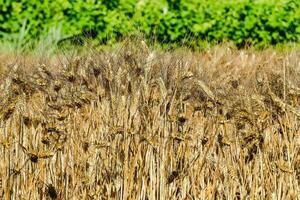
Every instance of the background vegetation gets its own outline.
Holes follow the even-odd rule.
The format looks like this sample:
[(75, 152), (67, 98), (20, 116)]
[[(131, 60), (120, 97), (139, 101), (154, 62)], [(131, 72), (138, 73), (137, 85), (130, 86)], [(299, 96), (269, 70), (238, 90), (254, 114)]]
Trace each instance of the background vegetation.
[(44, 37), (50, 33), (53, 37), (52, 42), (58, 42), (62, 39), (80, 35), (96, 38), (103, 43), (114, 41), (123, 36), (134, 35), (142, 35), (149, 39), (164, 43), (199, 45), (203, 41), (213, 42), (232, 41), (238, 46), (242, 47), (248, 44), (259, 46), (271, 45), (282, 43), (300, 41), (300, 1), (292, 0), (267, 1), (263, 0), (241, 0), (237, 1), (223, 0), (162, 0), (103, 0), (99, 1), (93, 0), (84, 1), (78, 0), (29, 1), (25, 0), (0, 0), (0, 40), (5, 41), (11, 41), (17, 46), (21, 46), (31, 40)]

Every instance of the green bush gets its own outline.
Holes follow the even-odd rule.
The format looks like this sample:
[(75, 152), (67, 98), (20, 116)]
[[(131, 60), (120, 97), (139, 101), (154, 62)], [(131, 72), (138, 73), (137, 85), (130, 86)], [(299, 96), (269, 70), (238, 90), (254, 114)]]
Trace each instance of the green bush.
[(48, 33), (51, 28), (60, 27), (61, 37), (68, 37), (74, 35), (81, 34), (83, 30), (95, 30), (98, 34), (98, 39), (105, 41), (118, 39), (119, 37), (137, 34), (143, 34), (146, 38), (150, 38), (163, 43), (168, 43), (196, 45), (200, 43), (204, 40), (211, 42), (233, 41), (236, 45), (241, 46), (249, 44), (258, 46), (273, 45), (280, 43), (293, 42), (298, 42), (300, 39), (300, 1), (296, 0), (280, 0), (276, 1), (256, 0), (175, 0), (98, 0), (44, 0), (40, 1), (34, 0), (0, 0), (0, 39), (8, 40), (14, 36), (19, 37), (21, 31), (21, 38), (27, 41), (37, 38)]

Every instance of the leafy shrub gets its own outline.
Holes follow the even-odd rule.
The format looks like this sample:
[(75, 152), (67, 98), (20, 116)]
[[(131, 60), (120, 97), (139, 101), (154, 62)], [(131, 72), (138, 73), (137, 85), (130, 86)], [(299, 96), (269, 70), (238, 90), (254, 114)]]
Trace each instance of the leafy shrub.
[[(100, 1), (94, 0), (56, 0), (50, 1), (46, 0), (42, 1), (12, 0), (0, 0), (0, 39), (9, 38), (14, 34), (19, 34), (21, 29), (26, 32), (24, 39), (29, 40), (46, 34), (53, 27), (61, 26), (61, 31), (63, 36), (67, 37), (78, 34), (87, 29), (96, 30), (98, 39), (103, 40), (111, 39), (115, 40), (122, 36), (141, 33), (148, 38), (153, 38), (162, 43), (186, 43), (194, 45), (204, 40), (218, 42), (229, 40), (234, 42), (237, 46), (243, 46), (249, 44), (260, 46), (271, 44), (271, 45), (293, 41), (299, 41), (300, 37), (300, 1), (294, 0), (264, 1), (266, 0), (240, 0), (236, 1), (226, 0), (213, 0), (209, 1), (203, 0), (146, 0), (142, 1), (138, 0), (104, 0)], [(23, 28), (25, 23), (26, 29)]]

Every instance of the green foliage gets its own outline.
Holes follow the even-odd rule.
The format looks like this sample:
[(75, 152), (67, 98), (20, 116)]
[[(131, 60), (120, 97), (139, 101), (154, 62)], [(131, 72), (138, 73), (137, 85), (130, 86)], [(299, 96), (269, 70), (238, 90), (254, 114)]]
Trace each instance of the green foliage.
[[(258, 46), (262, 46), (270, 44), (274, 45), (280, 43), (300, 41), (300, 1), (294, 0), (280, 0), (276, 1), (256, 0), (209, 0), (93, 0), (44, 0), (40, 1), (34, 0), (0, 0), (0, 39), (6, 39), (20, 37), (25, 41), (37, 38), (48, 33), (54, 27), (60, 27), (62, 37), (68, 37), (74, 35), (79, 34), (84, 30), (96, 30), (98, 34), (97, 38), (103, 41), (111, 40), (115, 40), (120, 37), (142, 33), (145, 37), (157, 40), (161, 43), (174, 43), (179, 44), (186, 43), (190, 45), (197, 45), (204, 40), (212, 42), (232, 41), (238, 46), (243, 46), (249, 44)], [(13, 36), (19, 34), (22, 32), (21, 36)]]

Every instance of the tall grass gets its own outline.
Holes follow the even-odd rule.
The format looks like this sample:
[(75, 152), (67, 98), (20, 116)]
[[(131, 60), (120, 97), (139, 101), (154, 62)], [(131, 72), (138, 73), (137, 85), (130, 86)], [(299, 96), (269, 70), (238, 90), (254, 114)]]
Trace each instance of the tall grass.
[(58, 24), (58, 25), (51, 28), (46, 34), (42, 35), (38, 36), (40, 37), (30, 39), (30, 40), (26, 39), (29, 33), (29, 25), (28, 25), (26, 20), (24, 20), (22, 24), (22, 26), (18, 33), (4, 35), (4, 36), (0, 41), (1, 46), (0, 47), (0, 51), (3, 55), (3, 53), (10, 53), (8, 54), (16, 53), (14, 54), (26, 53), (35, 54), (41, 58), (42, 54), (52, 55), (56, 53), (58, 49), (57, 46), (58, 41), (65, 37), (61, 30), (61, 24)]
[(299, 198), (300, 164), (299, 150), (300, 146), (299, 124), (300, 110), (300, 84), (299, 80), (300, 52), (292, 49), (287, 52), (242, 50), (236, 50), (225, 46), (211, 48), (200, 53), (185, 51), (160, 51), (150, 48), (143, 42), (124, 42), (118, 49), (107, 49), (101, 52), (91, 50), (87, 53), (73, 56), (57, 56), (55, 60), (28, 58), (25, 63), (17, 61), (11, 66), (2, 69), (0, 104), (0, 154), (0, 195), (1, 199), (295, 199)]

